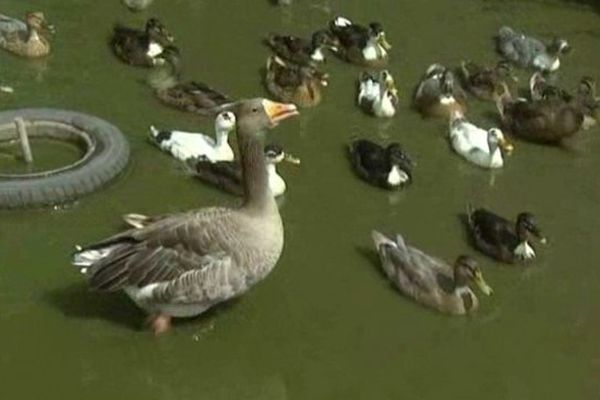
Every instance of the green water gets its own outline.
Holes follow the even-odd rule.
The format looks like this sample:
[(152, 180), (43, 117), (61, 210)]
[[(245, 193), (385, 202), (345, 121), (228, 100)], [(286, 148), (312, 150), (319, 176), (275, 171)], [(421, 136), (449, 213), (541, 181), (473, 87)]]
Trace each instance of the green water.
[(0, 172), (7, 174), (16, 174), (31, 173), (51, 170), (63, 167), (75, 162), (82, 157), (84, 152), (75, 145), (61, 141), (49, 139), (36, 139), (30, 140), (30, 144), (34, 162), (30, 165), (24, 161), (21, 145), (17, 141), (12, 141), (5, 145), (0, 146)]
[[(493, 63), (491, 35), (504, 23), (547, 37), (558, 33), (568, 38), (575, 49), (563, 63), (559, 81), (572, 88), (582, 74), (597, 75), (600, 62), (600, 15), (597, 7), (555, 1), (413, 0), (300, 0), (285, 10), (257, 0), (159, 0), (144, 14), (129, 14), (118, 1), (62, 0), (2, 0), (2, 14), (17, 15), (40, 8), (57, 28), (53, 54), (45, 61), (28, 61), (0, 54), (0, 84), (14, 86), (14, 95), (0, 93), (1, 108), (58, 107), (87, 112), (108, 119), (123, 130), (132, 145), (132, 162), (123, 177), (106, 189), (60, 210), (5, 212), (0, 213), (0, 396), (4, 399), (291, 399), (597, 399), (600, 393), (599, 249), (594, 248), (600, 226), (599, 129), (581, 133), (568, 149), (542, 147), (517, 141), (515, 151), (503, 170), (493, 173), (475, 168), (451, 152), (445, 140), (445, 121), (424, 121), (408, 107), (411, 92), (423, 70), (433, 61), (455, 66), (463, 58)], [(236, 97), (265, 95), (258, 73), (268, 53), (259, 40), (269, 31), (306, 34), (324, 25), (337, 11), (360, 21), (380, 20), (394, 48), (390, 65), (402, 96), (398, 116), (389, 122), (363, 116), (354, 105), (354, 81), (360, 69), (331, 58), (326, 66), (332, 77), (323, 104), (278, 127), (270, 136), (303, 160), (300, 168), (281, 168), (289, 187), (282, 209), (286, 232), (286, 249), (272, 275), (248, 294), (197, 319), (177, 324), (172, 332), (158, 339), (140, 328), (144, 317), (124, 296), (91, 293), (68, 260), (74, 244), (95, 241), (120, 229), (120, 215), (127, 212), (162, 213), (215, 204), (233, 204), (236, 200), (188, 178), (174, 162), (145, 141), (148, 124), (211, 132), (212, 122), (160, 106), (143, 83), (146, 71), (125, 66), (114, 59), (105, 44), (112, 25), (118, 21), (139, 25), (149, 16), (158, 15), (176, 37), (185, 57), (185, 75), (208, 82)], [(450, 261), (463, 252), (475, 255), (496, 295), (482, 300), (482, 310), (470, 318), (440, 316), (401, 297), (381, 275), (371, 252), (370, 229), (402, 232), (413, 243)], [(550, 241), (532, 268), (502, 267), (470, 249), (458, 216), (467, 202), (485, 205), (509, 216), (526, 209), (534, 212)], [(404, 192), (393, 194), (370, 187), (354, 177), (344, 157), (343, 144), (356, 135), (401, 142), (417, 162), (414, 185)], [(485, 125), (495, 123), (493, 106), (477, 103), (471, 107), (470, 119)]]

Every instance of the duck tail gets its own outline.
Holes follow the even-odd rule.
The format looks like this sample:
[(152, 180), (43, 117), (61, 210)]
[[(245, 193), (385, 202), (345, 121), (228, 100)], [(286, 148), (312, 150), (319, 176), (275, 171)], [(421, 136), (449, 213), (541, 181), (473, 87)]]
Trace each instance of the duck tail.
[(347, 27), (352, 25), (352, 22), (347, 18), (340, 15), (337, 15), (331, 22), (331, 27), (334, 28), (340, 28)]

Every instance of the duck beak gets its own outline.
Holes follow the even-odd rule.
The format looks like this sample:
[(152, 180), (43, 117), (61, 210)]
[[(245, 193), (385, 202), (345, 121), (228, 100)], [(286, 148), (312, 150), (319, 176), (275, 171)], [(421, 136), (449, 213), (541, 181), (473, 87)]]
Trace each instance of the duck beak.
[(379, 43), (384, 49), (388, 51), (391, 50), (392, 46), (388, 43), (385, 37), (386, 36), (382, 34), (379, 38)]
[(513, 152), (514, 148), (513, 144), (506, 140), (507, 139), (502, 138), (499, 143), (500, 146), (503, 151), (508, 155), (509, 155)]
[(286, 152), (284, 159), (286, 161), (292, 164), (297, 165), (301, 164), (301, 160), (299, 158), (295, 157), (294, 156), (287, 153)]
[(274, 102), (270, 100), (264, 99), (263, 104), (264, 109), (270, 121), (273, 126), (286, 119), (294, 116), (299, 115), (299, 113), (296, 105), (288, 103), (282, 103)]
[(489, 296), (489, 295), (493, 294), (493, 289), (489, 286), (488, 286), (483, 277), (481, 271), (477, 271), (474, 277), (474, 281), (478, 287), (484, 294)]

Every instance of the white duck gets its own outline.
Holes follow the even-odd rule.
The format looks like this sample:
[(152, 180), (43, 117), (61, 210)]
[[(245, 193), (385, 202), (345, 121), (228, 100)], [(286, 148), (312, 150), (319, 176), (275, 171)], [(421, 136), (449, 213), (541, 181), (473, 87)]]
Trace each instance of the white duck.
[(478, 127), (466, 120), (462, 113), (455, 111), (450, 119), (449, 130), (449, 136), (452, 146), (456, 152), (471, 162), (481, 167), (488, 168), (499, 168), (503, 167), (504, 161), (503, 151), (507, 154), (511, 153), (513, 149), (513, 145), (506, 140), (500, 129), (496, 128), (492, 128), (487, 131)]
[(398, 96), (393, 77), (387, 70), (382, 70), (377, 77), (367, 72), (363, 72), (359, 79), (359, 91), (357, 100), (360, 107), (367, 112), (377, 117), (393, 117), (396, 112), (396, 107), (398, 103)]
[(212, 162), (221, 161), (232, 161), (234, 158), (234, 153), (228, 142), (229, 134), (235, 129), (236, 123), (236, 116), (231, 112), (227, 111), (219, 114), (215, 120), (215, 132), (216, 140), (213, 138), (201, 133), (196, 133), (179, 131), (159, 130), (152, 126), (150, 127), (151, 135), (151, 139), (164, 151), (169, 153), (174, 157), (182, 161), (185, 161), (191, 158), (205, 157)]

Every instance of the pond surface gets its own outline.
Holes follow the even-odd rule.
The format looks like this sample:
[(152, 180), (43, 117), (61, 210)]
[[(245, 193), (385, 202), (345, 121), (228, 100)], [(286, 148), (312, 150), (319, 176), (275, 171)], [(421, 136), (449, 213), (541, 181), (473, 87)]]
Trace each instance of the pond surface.
[[(0, 397), (7, 399), (61, 398), (68, 399), (381, 399), (597, 399), (600, 392), (600, 286), (599, 249), (594, 249), (600, 228), (599, 129), (582, 132), (567, 150), (518, 142), (504, 170), (493, 173), (475, 168), (451, 152), (445, 139), (446, 121), (425, 121), (409, 108), (410, 93), (425, 68), (434, 61), (456, 66), (464, 58), (488, 63), (495, 62), (491, 36), (506, 23), (548, 39), (557, 33), (568, 38), (574, 49), (560, 69), (560, 83), (571, 89), (584, 73), (600, 79), (600, 15), (597, 7), (556, 1), (428, 0), (298, 0), (290, 8), (279, 8), (261, 0), (157, 0), (147, 12), (132, 15), (116, 0), (2, 0), (2, 13), (19, 16), (39, 7), (57, 28), (52, 56), (40, 62), (0, 54), (0, 84), (14, 86), (14, 95), (0, 93), (2, 109), (42, 106), (71, 109), (97, 115), (119, 126), (132, 143), (132, 161), (126, 173), (115, 184), (60, 210), (2, 212), (0, 228)], [(281, 167), (289, 188), (282, 209), (286, 232), (286, 248), (273, 274), (244, 297), (220, 307), (202, 317), (177, 324), (172, 332), (158, 339), (141, 328), (144, 317), (124, 296), (91, 293), (68, 259), (74, 245), (97, 240), (120, 229), (120, 215), (128, 212), (163, 213), (216, 204), (233, 204), (237, 201), (186, 176), (178, 165), (147, 142), (148, 125), (212, 132), (213, 122), (161, 106), (144, 83), (147, 71), (119, 64), (105, 45), (112, 25), (117, 21), (140, 26), (148, 16), (159, 16), (179, 41), (188, 77), (203, 80), (237, 98), (264, 95), (259, 73), (268, 53), (259, 41), (268, 31), (307, 34), (322, 26), (337, 12), (360, 21), (380, 20), (394, 48), (390, 65), (402, 97), (397, 117), (387, 122), (365, 116), (354, 106), (354, 83), (360, 69), (331, 58), (326, 66), (332, 77), (323, 104), (278, 127), (269, 137), (303, 160), (300, 168)], [(435, 314), (402, 297), (382, 276), (370, 249), (370, 229), (404, 233), (410, 242), (451, 261), (461, 252), (475, 255), (496, 295), (482, 299), (481, 311), (469, 318), (452, 318)], [(550, 241), (532, 268), (504, 267), (471, 250), (458, 216), (469, 202), (486, 206), (510, 217), (525, 209), (535, 213)], [(344, 143), (356, 136), (403, 143), (416, 161), (415, 183), (399, 194), (378, 190), (356, 179), (344, 156)], [(473, 103), (469, 117), (484, 126), (496, 123), (492, 104)]]

